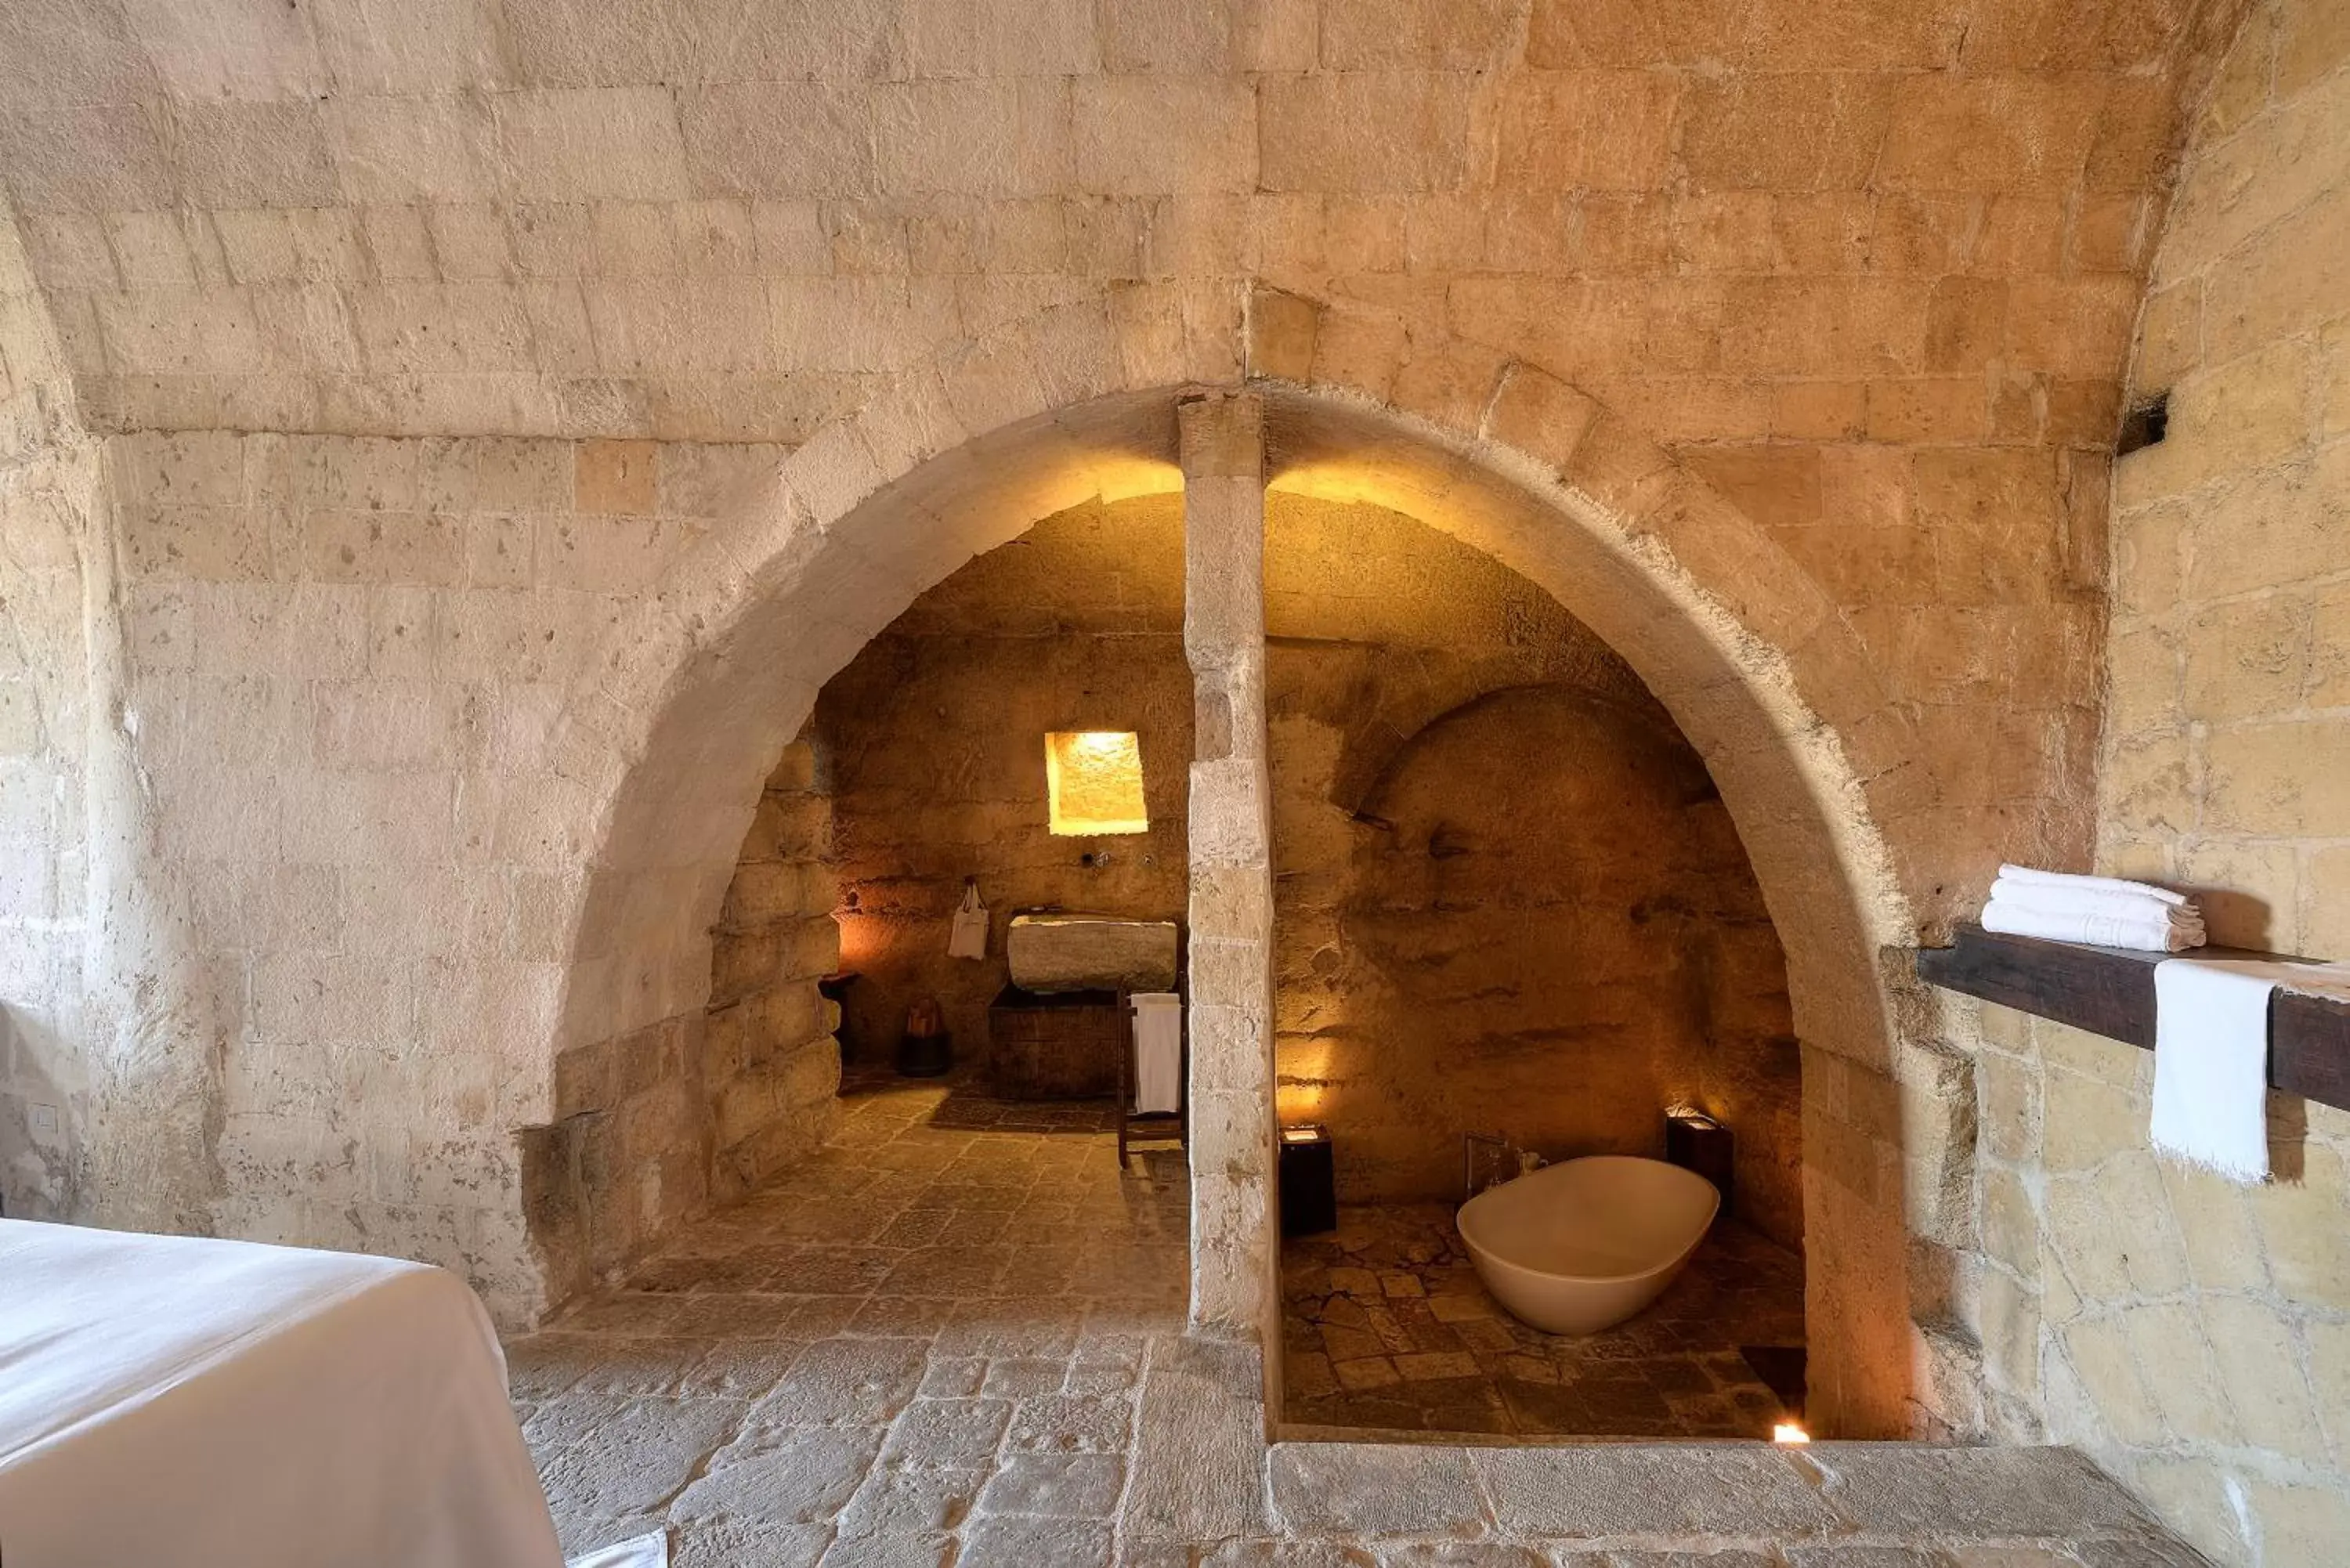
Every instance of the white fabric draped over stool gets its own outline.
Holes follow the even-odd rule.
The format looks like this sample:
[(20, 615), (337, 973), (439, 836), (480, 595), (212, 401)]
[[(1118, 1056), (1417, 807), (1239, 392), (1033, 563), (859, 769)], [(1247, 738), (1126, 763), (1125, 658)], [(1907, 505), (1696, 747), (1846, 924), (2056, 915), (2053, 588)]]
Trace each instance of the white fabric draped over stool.
[(1183, 1008), (1180, 994), (1170, 992), (1134, 992), (1129, 999), (1134, 1010), (1135, 1088), (1132, 1112), (1137, 1115), (1175, 1114), (1181, 1110)]

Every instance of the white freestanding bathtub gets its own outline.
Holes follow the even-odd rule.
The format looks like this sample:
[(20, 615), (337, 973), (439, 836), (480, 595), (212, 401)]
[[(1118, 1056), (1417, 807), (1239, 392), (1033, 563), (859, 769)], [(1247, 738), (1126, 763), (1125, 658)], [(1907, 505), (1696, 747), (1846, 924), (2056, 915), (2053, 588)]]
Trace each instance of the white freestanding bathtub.
[(1635, 1157), (1596, 1156), (1566, 1160), (1480, 1193), (1459, 1210), (1456, 1221), (1479, 1275), (1508, 1312), (1534, 1327), (1563, 1334), (1587, 1335), (1623, 1321), (1648, 1305), (1671, 1282), (1706, 1232), (1720, 1206), (1720, 1195), (1707, 1179), (1679, 1167)]

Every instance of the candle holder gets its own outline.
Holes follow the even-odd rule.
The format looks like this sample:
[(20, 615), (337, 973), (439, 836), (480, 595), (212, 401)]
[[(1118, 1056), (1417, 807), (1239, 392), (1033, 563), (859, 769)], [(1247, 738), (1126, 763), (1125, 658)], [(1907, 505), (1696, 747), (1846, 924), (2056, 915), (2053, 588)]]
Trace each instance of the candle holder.
[(1721, 1194), (1721, 1212), (1726, 1215), (1733, 1210), (1734, 1138), (1731, 1130), (1711, 1116), (1689, 1107), (1674, 1107), (1666, 1112), (1665, 1140), (1667, 1162), (1687, 1168), (1706, 1179)]
[(1284, 1238), (1326, 1232), (1336, 1228), (1334, 1148), (1327, 1127), (1317, 1123), (1285, 1125), (1279, 1129), (1278, 1169), (1281, 1233)]

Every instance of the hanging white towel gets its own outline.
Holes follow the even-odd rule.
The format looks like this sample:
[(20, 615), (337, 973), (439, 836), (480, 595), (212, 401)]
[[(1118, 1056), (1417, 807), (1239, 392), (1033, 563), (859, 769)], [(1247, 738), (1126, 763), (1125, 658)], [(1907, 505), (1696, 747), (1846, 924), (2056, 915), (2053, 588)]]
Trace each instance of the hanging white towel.
[(2265, 1104), (2268, 1078), (2270, 1001), (2277, 986), (2350, 999), (2350, 964), (2183, 959), (2161, 961), (2156, 968), (2157, 1033), (2151, 1138), (2157, 1150), (2242, 1184), (2258, 1184), (2269, 1177)]
[(1148, 992), (1132, 994), (1136, 1065), (1132, 1110), (1137, 1115), (1174, 1114), (1181, 1109), (1182, 1071), (1182, 1003), (1179, 994)]

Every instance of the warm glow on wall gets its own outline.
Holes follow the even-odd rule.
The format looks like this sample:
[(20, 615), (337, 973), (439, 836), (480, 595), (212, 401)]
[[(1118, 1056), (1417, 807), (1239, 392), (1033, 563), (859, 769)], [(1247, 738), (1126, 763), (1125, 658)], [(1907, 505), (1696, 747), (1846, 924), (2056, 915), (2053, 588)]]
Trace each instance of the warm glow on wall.
[(1059, 732), (1045, 736), (1050, 832), (1057, 836), (1144, 833), (1148, 828), (1138, 734), (1125, 732)]

